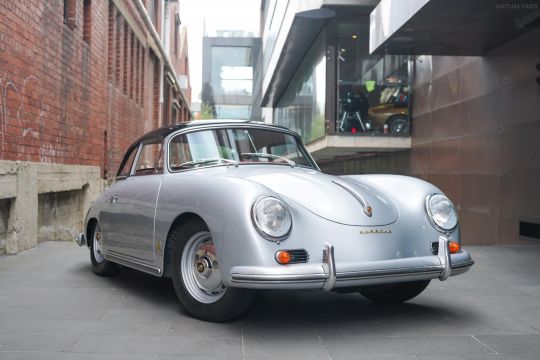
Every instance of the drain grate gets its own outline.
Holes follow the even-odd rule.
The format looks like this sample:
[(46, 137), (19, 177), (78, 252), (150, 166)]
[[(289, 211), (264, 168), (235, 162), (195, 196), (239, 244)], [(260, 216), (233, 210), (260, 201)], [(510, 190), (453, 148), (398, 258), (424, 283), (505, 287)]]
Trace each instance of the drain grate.
[(520, 223), (519, 232), (520, 236), (536, 239), (540, 240), (540, 224), (536, 223), (528, 222), (521, 221)]

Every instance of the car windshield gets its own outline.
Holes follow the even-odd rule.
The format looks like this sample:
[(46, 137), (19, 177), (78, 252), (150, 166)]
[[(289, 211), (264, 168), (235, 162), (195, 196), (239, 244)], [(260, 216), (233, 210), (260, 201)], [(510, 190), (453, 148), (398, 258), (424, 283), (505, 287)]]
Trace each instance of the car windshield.
[(248, 128), (235, 128), (233, 129), (217, 129), (196, 131), (178, 135), (171, 140), (169, 148), (169, 166), (172, 171), (176, 171), (223, 164), (259, 164), (295, 166), (314, 168), (314, 164), (306, 155), (305, 149), (294, 136), (278, 131)]

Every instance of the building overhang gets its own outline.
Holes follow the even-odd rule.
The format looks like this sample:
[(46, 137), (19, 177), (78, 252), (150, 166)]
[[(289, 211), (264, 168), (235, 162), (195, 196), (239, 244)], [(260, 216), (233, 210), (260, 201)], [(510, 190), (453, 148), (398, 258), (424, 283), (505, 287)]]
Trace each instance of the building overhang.
[(383, 54), (420, 55), (463, 55), (480, 56), (540, 26), (540, 0), (514, 1), (510, 2), (487, 0), (406, 0), (396, 1), (382, 0), (372, 12), (370, 18), (370, 52)]
[(411, 137), (381, 136), (355, 136), (333, 135), (328, 135), (307, 145), (306, 148), (316, 160), (322, 160), (331, 159), (340, 156), (351, 156), (359, 153), (376, 152), (391, 152), (405, 150), (411, 148)]
[(312, 43), (313, 43), (323, 27), (327, 19), (331, 18), (335, 15), (334, 11), (324, 8), (320, 8), (296, 13), (289, 31), (274, 72), (270, 82), (264, 92), (261, 103), (263, 107), (270, 107), (274, 105), (290, 81)]
[(524, 34), (532, 29), (540, 27), (540, 0), (518, 0), (510, 2), (495, 0), (382, 0), (370, 14), (370, 52), (384, 54), (480, 56)]

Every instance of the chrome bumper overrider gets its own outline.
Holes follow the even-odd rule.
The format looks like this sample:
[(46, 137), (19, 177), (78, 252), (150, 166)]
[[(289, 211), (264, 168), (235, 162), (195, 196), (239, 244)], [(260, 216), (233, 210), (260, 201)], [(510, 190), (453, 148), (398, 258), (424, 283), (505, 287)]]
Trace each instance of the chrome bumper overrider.
[(87, 245), (86, 238), (85, 239), (85, 234), (82, 232), (81, 232), (74, 238), (74, 242), (79, 246), (81, 247)]
[[(439, 253), (435, 256), (420, 258), (399, 259), (372, 263), (371, 268), (366, 270), (346, 269), (337, 272), (334, 254), (334, 245), (327, 243), (324, 246), (323, 264), (295, 265), (295, 273), (291, 275), (290, 268), (285, 267), (279, 268), (280, 273), (276, 273), (270, 269), (251, 267), (234, 267), (231, 272), (230, 280), (232, 286), (251, 288), (295, 288), (299, 289), (312, 288), (322, 288), (328, 292), (336, 287), (349, 287), (385, 283), (409, 281), (432, 279), (437, 278), (444, 282), (449, 276), (463, 274), (475, 263), (466, 251), (451, 255), (448, 248), (449, 240), (442, 235), (439, 239)], [(415, 263), (423, 263), (416, 266)]]

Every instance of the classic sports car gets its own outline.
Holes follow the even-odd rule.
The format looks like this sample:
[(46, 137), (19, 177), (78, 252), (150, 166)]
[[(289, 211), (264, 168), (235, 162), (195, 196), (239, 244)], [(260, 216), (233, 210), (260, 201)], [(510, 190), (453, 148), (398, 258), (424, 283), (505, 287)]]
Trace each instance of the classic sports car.
[(408, 109), (406, 104), (388, 103), (374, 106), (369, 108), (368, 113), (368, 117), (370, 121), (370, 125), (372, 129), (384, 129), (384, 124), (388, 125), (388, 131), (392, 134), (408, 135), (410, 131), (410, 123), (408, 115)]
[(422, 293), (432, 279), (446, 280), (450, 276), (466, 272), (474, 263), (469, 253), (461, 249), (457, 215), (451, 201), (436, 187), (422, 180), (402, 176), (376, 175), (334, 176), (322, 173), (295, 133), (285, 128), (255, 122), (228, 121), (199, 121), (151, 131), (130, 146), (120, 166), (115, 183), (94, 202), (87, 214), (84, 231), (75, 239), (80, 246), (88, 245), (94, 273), (104, 276), (116, 275), (122, 265), (158, 276), (171, 277), (180, 303), (192, 316), (209, 321), (225, 321), (241, 315), (250, 305), (257, 289), (323, 289), (327, 291), (356, 292), (375, 302), (404, 302)]

